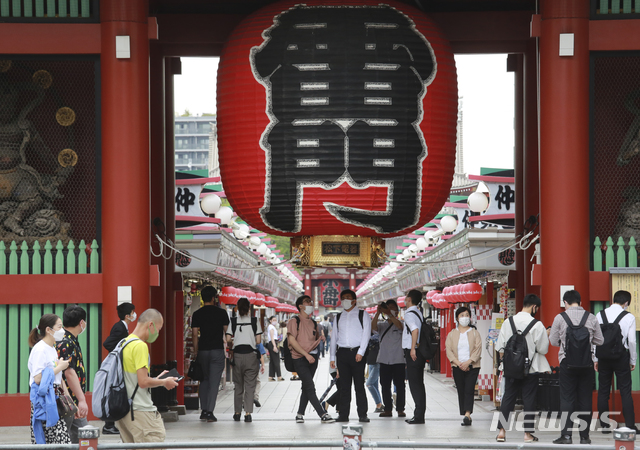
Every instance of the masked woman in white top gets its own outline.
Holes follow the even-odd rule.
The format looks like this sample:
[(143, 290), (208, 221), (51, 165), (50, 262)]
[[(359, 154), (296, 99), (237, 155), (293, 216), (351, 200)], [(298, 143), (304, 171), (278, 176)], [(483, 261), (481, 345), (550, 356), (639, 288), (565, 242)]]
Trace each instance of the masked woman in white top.
[(447, 357), (451, 363), (454, 379), (458, 394), (460, 414), (464, 417), (461, 425), (468, 426), (472, 423), (471, 415), (473, 411), (475, 387), (480, 369), (482, 345), (482, 339), (478, 331), (470, 325), (471, 315), (470, 309), (464, 306), (456, 309), (455, 316), (458, 326), (447, 335), (445, 346)]
[(69, 364), (68, 360), (59, 359), (55, 346), (57, 340), (62, 340), (65, 332), (63, 328), (61, 319), (55, 314), (45, 314), (41, 318), (37, 327), (31, 330), (29, 337), (29, 344), (32, 348), (28, 360), (29, 380), (31, 403), (31, 444), (72, 444), (65, 420), (57, 415), (56, 398), (64, 393), (69, 393), (62, 377), (62, 372), (67, 369)]

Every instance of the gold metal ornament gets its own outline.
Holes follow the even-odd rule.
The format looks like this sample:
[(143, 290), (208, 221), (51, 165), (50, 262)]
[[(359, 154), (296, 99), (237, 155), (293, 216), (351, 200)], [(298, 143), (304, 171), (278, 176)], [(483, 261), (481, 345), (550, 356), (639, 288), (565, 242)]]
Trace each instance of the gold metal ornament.
[(58, 155), (58, 160), (59, 164), (63, 167), (74, 166), (78, 163), (78, 157), (76, 152), (71, 149), (63, 149)]
[(75, 111), (68, 107), (61, 107), (56, 113), (56, 121), (62, 126), (69, 126), (73, 124), (76, 120), (76, 116)]
[(5, 73), (8, 72), (12, 65), (12, 61), (10, 60), (0, 60), (0, 71), (1, 73)]
[(301, 267), (355, 267), (368, 269), (378, 267), (383, 264), (386, 259), (386, 254), (384, 250), (384, 242), (379, 237), (327, 235), (319, 236), (296, 236), (291, 238), (291, 255), (298, 260), (297, 265)]
[(48, 89), (51, 85), (53, 80), (52, 81), (52, 76), (48, 71), (44, 70), (39, 70), (33, 74), (32, 79), (34, 83), (44, 89)]

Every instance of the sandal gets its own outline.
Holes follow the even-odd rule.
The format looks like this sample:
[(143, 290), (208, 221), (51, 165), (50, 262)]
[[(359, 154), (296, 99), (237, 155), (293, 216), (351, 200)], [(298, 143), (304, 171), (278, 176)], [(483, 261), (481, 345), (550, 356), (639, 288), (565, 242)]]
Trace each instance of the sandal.
[(496, 441), (499, 442), (504, 442), (506, 441), (506, 437), (500, 437), (499, 435), (497, 436), (496, 437)]
[(535, 436), (532, 433), (530, 439), (524, 439), (524, 443), (530, 443), (539, 441), (539, 439)]

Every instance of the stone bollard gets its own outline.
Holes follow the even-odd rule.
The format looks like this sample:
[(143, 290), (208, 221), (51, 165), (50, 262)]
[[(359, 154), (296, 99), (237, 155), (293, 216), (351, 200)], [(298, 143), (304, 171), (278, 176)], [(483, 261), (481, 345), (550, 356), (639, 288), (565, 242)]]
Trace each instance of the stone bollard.
[(342, 426), (343, 442), (343, 450), (360, 450), (361, 443), (362, 439), (363, 430), (363, 426), (358, 424), (350, 423)]
[(78, 429), (79, 447), (80, 450), (97, 450), (98, 446), (98, 440), (100, 433), (100, 429), (91, 425), (87, 425)]
[(634, 450), (636, 434), (635, 430), (625, 427), (621, 427), (613, 431), (613, 435), (615, 443), (614, 450)]

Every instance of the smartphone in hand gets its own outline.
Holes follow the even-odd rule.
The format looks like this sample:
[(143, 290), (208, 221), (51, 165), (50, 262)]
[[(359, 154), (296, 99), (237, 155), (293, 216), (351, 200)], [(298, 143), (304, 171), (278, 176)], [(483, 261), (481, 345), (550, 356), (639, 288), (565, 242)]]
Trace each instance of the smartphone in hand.
[(181, 381), (184, 377), (184, 376), (179, 374), (177, 370), (174, 368), (165, 373), (158, 378), (162, 379), (170, 377), (174, 377), (177, 378), (177, 381)]

